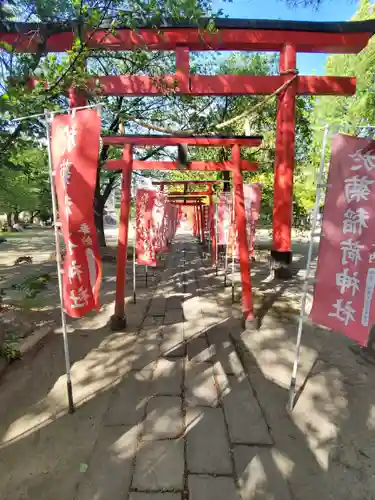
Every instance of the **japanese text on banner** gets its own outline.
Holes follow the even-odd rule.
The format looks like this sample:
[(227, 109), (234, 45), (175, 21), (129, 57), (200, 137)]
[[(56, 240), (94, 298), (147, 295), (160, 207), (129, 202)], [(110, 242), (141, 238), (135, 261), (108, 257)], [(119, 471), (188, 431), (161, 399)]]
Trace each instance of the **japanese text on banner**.
[(375, 257), (373, 245), (373, 237), (375, 230), (374, 212), (375, 196), (375, 155), (371, 152), (375, 146), (367, 140), (338, 134), (333, 140), (331, 161), (328, 179), (328, 187), (323, 216), (322, 238), (320, 244), (312, 310), (310, 316), (314, 322), (338, 330), (364, 346), (367, 342), (370, 328), (375, 319), (375, 309), (372, 301), (375, 285)]

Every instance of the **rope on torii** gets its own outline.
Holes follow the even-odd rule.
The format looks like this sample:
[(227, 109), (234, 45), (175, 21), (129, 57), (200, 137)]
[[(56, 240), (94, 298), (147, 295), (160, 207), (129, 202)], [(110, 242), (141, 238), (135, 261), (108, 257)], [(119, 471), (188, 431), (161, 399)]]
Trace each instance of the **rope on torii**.
[[(243, 119), (245, 120), (245, 129), (248, 128), (248, 124), (246, 127), (246, 122), (249, 123), (249, 119), (254, 113), (260, 109), (274, 97), (278, 95), (282, 92), (298, 77), (298, 70), (293, 69), (280, 73), (282, 75), (289, 74), (293, 74), (293, 77), (285, 82), (271, 94), (266, 97), (252, 108), (230, 119), (216, 125), (212, 128), (219, 130), (231, 124)], [(133, 116), (128, 116), (126, 120), (131, 121), (144, 128), (155, 131), (171, 135), (187, 136), (192, 135), (196, 132), (192, 129), (188, 130), (179, 131), (166, 128), (147, 123)], [(122, 134), (119, 126), (119, 133)]]

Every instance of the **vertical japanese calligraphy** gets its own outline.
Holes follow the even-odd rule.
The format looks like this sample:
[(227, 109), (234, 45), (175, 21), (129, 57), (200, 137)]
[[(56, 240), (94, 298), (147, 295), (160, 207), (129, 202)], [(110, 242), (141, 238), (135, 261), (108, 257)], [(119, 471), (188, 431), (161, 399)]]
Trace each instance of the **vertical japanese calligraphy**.
[(156, 266), (156, 256), (152, 236), (152, 212), (156, 195), (156, 191), (144, 189), (138, 189), (136, 193), (136, 240), (137, 262), (144, 265), (152, 266)]
[(320, 244), (312, 309), (310, 315), (313, 322), (324, 325), (340, 332), (362, 345), (366, 345), (370, 328), (375, 320), (375, 304), (373, 300), (375, 285), (375, 262), (373, 245), (375, 230), (375, 142), (343, 135), (338, 135), (333, 139), (331, 160), (328, 178), (328, 187), (323, 214), (322, 235)]
[[(238, 243), (235, 228), (235, 217), (232, 221), (233, 216), (232, 197), (231, 193), (221, 193), (219, 200), (219, 244), (229, 244), (229, 251), (228, 255), (232, 257), (232, 248), (234, 242), (234, 250), (236, 258), (238, 258), (239, 252)], [(254, 253), (255, 235), (256, 226), (260, 215), (261, 191), (260, 185), (256, 183), (243, 184), (246, 221), (246, 226), (249, 252), (249, 256), (253, 257)]]
[(232, 218), (232, 194), (229, 192), (222, 192), (219, 197), (218, 208), (218, 245), (226, 245), (228, 242), (229, 234)]
[(93, 309), (99, 309), (99, 292), (101, 277), (101, 263), (93, 212), (93, 204), (98, 162), (100, 133), (101, 125), (99, 116), (95, 110), (81, 110), (72, 115), (59, 115), (55, 116), (52, 123), (51, 140), (52, 160), (59, 211), (59, 219), (62, 224), (62, 232), (67, 251), (64, 262), (63, 285), (63, 296), (66, 313), (72, 317), (81, 317)]
[(243, 184), (244, 195), (245, 209), (247, 226), (247, 230), (249, 253), (250, 257), (254, 257), (255, 234), (257, 223), (259, 219), (260, 215), (261, 195), (261, 188), (260, 184), (256, 183), (249, 184)]
[(172, 240), (176, 229), (178, 209), (167, 202), (166, 195), (162, 192), (149, 189), (144, 189), (138, 188), (136, 194), (136, 241), (137, 263), (143, 265), (156, 266), (157, 258), (158, 253), (166, 251), (168, 247), (168, 242)]

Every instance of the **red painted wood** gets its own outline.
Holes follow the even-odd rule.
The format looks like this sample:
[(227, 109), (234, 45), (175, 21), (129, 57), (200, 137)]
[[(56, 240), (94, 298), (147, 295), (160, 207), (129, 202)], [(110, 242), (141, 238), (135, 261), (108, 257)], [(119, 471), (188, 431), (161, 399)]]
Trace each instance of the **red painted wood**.
[(199, 184), (208, 184), (206, 185), (213, 184), (221, 184), (222, 182), (223, 181), (213, 180), (177, 180), (175, 181), (152, 181), (152, 184), (155, 185), (163, 184), (166, 185), (172, 185)]
[(340, 77), (318, 76), (299, 76), (297, 80), (296, 89), (296, 93), (300, 95), (326, 95), (349, 96), (354, 95), (356, 91), (356, 77)]
[(169, 200), (169, 203), (180, 206), (193, 206), (198, 207), (202, 204), (201, 203), (197, 202), (177, 201)]
[[(101, 76), (90, 81), (89, 86), (94, 87), (99, 85), (102, 95), (117, 96), (126, 96), (133, 95), (140, 96), (145, 95), (149, 96), (175, 94), (208, 95), (216, 95), (220, 96), (231, 95), (269, 95), (278, 89), (291, 76), (260, 76), (238, 75), (193, 75), (187, 76), (180, 71), (179, 75), (167, 75), (156, 80), (155, 77), (130, 75), (112, 76)], [(351, 95), (355, 94), (356, 82), (355, 77), (299, 76), (297, 94), (310, 95)]]
[[(281, 76), (259, 76), (237, 75), (192, 75), (190, 87), (192, 95), (217, 95), (221, 96), (230, 95), (267, 95), (271, 94), (281, 87), (283, 83), (291, 78), (291, 75)], [(297, 93), (305, 95), (336, 95), (349, 96), (354, 94), (356, 87), (356, 79), (349, 77), (306, 76), (305, 76), (300, 76), (298, 79)]]
[(123, 162), (122, 183), (118, 239), (117, 256), (116, 279), (115, 316), (121, 319), (125, 317), (125, 300), (126, 278), (127, 247), (128, 241), (128, 231), (131, 197), (131, 186), (132, 160), (133, 154), (131, 145), (125, 145), (123, 152)]
[(252, 147), (261, 146), (262, 138), (257, 136), (253, 137), (248, 137), (244, 136), (238, 137), (201, 136), (154, 136), (136, 136), (126, 135), (124, 136), (102, 136), (103, 145), (121, 146), (128, 144), (144, 146), (148, 145), (155, 146), (176, 146), (179, 144), (185, 144), (194, 146), (211, 147), (231, 146), (237, 144), (246, 147)]
[(254, 319), (253, 302), (251, 284), (251, 280), (249, 258), (249, 253), (246, 224), (246, 219), (243, 188), (243, 181), (240, 167), (240, 149), (238, 145), (232, 147), (232, 157), (233, 161), (237, 166), (237, 168), (233, 170), (232, 176), (234, 192), (236, 225), (239, 248), (239, 255), (242, 290), (242, 310), (245, 321)]
[(193, 227), (194, 231), (193, 232), (195, 237), (197, 237), (199, 233), (198, 226), (197, 213), (197, 209), (194, 205), (194, 229)]
[(215, 231), (214, 216), (215, 210), (213, 200), (213, 190), (212, 185), (209, 185), (209, 216), (208, 214), (209, 220), (209, 230), (211, 242), (211, 260), (212, 266), (216, 266), (216, 236)]
[(204, 243), (205, 241), (204, 221), (204, 215), (203, 206), (204, 205), (200, 204), (199, 209), (200, 214), (201, 234), (201, 242)]
[(87, 99), (84, 93), (80, 92), (77, 88), (73, 87), (70, 87), (68, 91), (69, 108), (73, 108), (77, 107), (86, 106), (87, 104)]
[(181, 93), (189, 93), (190, 82), (189, 77), (190, 70), (189, 57), (189, 49), (185, 47), (180, 47), (176, 47), (176, 78), (178, 82), (178, 88)]
[[(190, 163), (189, 168), (184, 169), (184, 171), (231, 171), (234, 167), (232, 161), (218, 162), (196, 162), (194, 161)], [(133, 160), (133, 170), (179, 170), (176, 162), (158, 162)], [(123, 165), (123, 160), (108, 160), (105, 164), (105, 170), (121, 170)], [(250, 162), (246, 160), (242, 160), (241, 165), (241, 171), (256, 171), (258, 164), (257, 162)]]
[[(293, 183), (295, 136), (296, 106), (295, 104), (296, 92), (296, 86), (293, 82), (283, 93), (278, 96), (278, 112), (277, 121), (274, 189), (273, 228), (273, 250), (283, 252), (291, 250), (291, 235), (292, 215), (293, 193)], [(284, 71), (296, 68), (296, 53), (295, 48), (291, 45), (286, 45), (283, 51), (280, 60), (280, 71)]]
[[(118, 29), (113, 34), (103, 30), (98, 30), (94, 32), (87, 31), (85, 40), (88, 47), (98, 49), (115, 51), (134, 50), (141, 47), (145, 50), (174, 50), (179, 46), (187, 47), (191, 50), (207, 51), (214, 50), (278, 51), (280, 51), (285, 43), (293, 44), (299, 52), (342, 53), (358, 53), (364, 48), (371, 37), (373, 33), (331, 33), (271, 30), (231, 29), (220, 29), (214, 34), (193, 28), (163, 28), (158, 31), (150, 29), (131, 30), (127, 29)], [(28, 34), (10, 33), (0, 32), (0, 41), (10, 44), (19, 52), (36, 52), (40, 38), (36, 32), (31, 30)], [(73, 31), (68, 28), (66, 32), (53, 35), (48, 38), (46, 44), (46, 52), (64, 52), (71, 49), (74, 41)]]
[(203, 196), (208, 196), (210, 195), (210, 191), (208, 190), (206, 191), (192, 191), (188, 193), (179, 192), (175, 191), (173, 192), (168, 192), (168, 196), (175, 197), (175, 196), (180, 197), (182, 196), (186, 197)]

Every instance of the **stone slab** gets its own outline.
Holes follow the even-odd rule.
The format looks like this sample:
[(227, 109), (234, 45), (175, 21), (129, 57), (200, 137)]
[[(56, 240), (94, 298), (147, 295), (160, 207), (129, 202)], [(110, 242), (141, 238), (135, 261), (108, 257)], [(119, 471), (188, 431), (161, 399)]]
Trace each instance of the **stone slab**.
[(164, 318), (164, 324), (167, 325), (172, 325), (176, 323), (180, 323), (184, 321), (184, 316), (182, 306), (178, 309), (176, 308), (168, 310), (167, 308)]
[(159, 358), (157, 361), (152, 380), (151, 387), (151, 391), (152, 395), (174, 395), (178, 396), (181, 395), (183, 379), (183, 360), (179, 359), (173, 359)]
[(134, 489), (159, 492), (164, 489), (171, 490), (182, 490), (184, 481), (184, 444), (181, 438), (176, 440), (150, 441), (143, 441), (138, 452), (136, 460), (134, 477), (132, 486)]
[(130, 494), (129, 500), (181, 500), (181, 493), (173, 493), (169, 492), (157, 493), (134, 492)]
[(161, 343), (160, 352), (161, 356), (176, 358), (183, 357), (185, 350), (184, 342), (183, 323), (177, 323), (173, 325), (164, 326), (162, 334), (163, 338)]
[(214, 377), (214, 374), (212, 365), (208, 363), (201, 363), (199, 364), (187, 362), (186, 367), (185, 381), (186, 385), (186, 398), (188, 405), (205, 406), (210, 406), (212, 407), (217, 406), (218, 400), (218, 393)]
[[(236, 489), (234, 479), (230, 477), (216, 477), (201, 475), (189, 475), (188, 479), (189, 495), (189, 500), (241, 500), (239, 494)], [(249, 498), (243, 500), (250, 500), (250, 496)]]
[(204, 334), (202, 334), (194, 338), (190, 339), (187, 344), (187, 352), (189, 361), (200, 362), (208, 362), (213, 357), (214, 351), (210, 349)]
[(260, 444), (265, 445), (274, 444), (258, 403), (254, 395), (247, 377), (239, 382), (235, 376), (228, 376), (229, 388), (222, 400), (230, 437), (232, 443), (243, 444), (251, 444), (255, 445)]
[(186, 430), (187, 442), (187, 461), (188, 471), (194, 473), (224, 474), (228, 474), (232, 473), (232, 467), (230, 457), (229, 446), (222, 408), (205, 408), (188, 408), (186, 420), (188, 425)]
[(236, 474), (238, 478), (241, 494), (244, 499), (288, 500), (293, 500), (286, 480), (281, 471), (282, 465), (275, 460), (274, 451), (272, 448), (264, 448), (245, 446), (236, 446), (234, 449), (234, 455)]
[(110, 498), (112, 500), (121, 500), (126, 497), (131, 482), (133, 465), (132, 464), (133, 457), (136, 449), (139, 427), (135, 426), (129, 427), (124, 427), (103, 427), (100, 432), (91, 458), (88, 463), (88, 468), (86, 472), (82, 472), (82, 480), (79, 486), (75, 500), (106, 500)]
[(170, 396), (156, 396), (148, 402), (146, 411), (147, 413), (144, 423), (144, 432), (141, 439), (150, 440), (176, 438), (182, 435), (183, 431), (182, 404), (182, 398)]
[(129, 425), (139, 423), (144, 417), (146, 413), (146, 405), (150, 395), (149, 380), (152, 374), (150, 370), (142, 373), (130, 372), (125, 379), (115, 390), (108, 410), (104, 420), (105, 425)]

